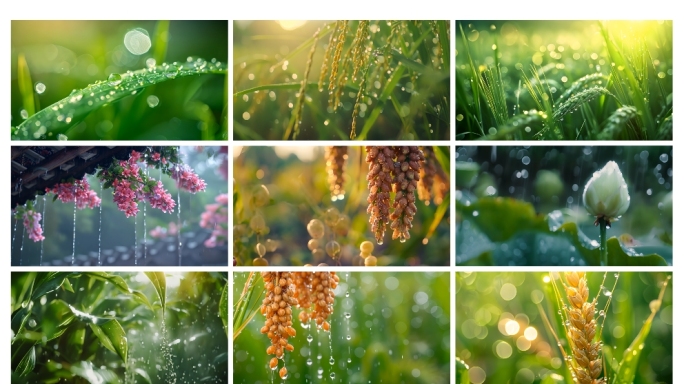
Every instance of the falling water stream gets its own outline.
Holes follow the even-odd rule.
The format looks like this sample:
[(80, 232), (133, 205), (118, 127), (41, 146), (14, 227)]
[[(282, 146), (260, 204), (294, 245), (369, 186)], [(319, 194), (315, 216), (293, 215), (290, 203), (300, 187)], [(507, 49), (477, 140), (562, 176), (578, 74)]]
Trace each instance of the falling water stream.
[(74, 202), (73, 226), (73, 230), (72, 251), (72, 256), (71, 265), (73, 266), (75, 263), (75, 253), (76, 233), (76, 202)]
[(134, 250), (133, 248), (134, 254), (134, 264), (137, 265), (138, 259), (138, 244), (137, 225), (137, 215), (135, 215), (133, 219), (134, 223)]
[(166, 320), (162, 319), (162, 333), (161, 350), (163, 357), (164, 361), (164, 365), (163, 369), (164, 373), (164, 383), (171, 384), (175, 384), (177, 379), (173, 360), (173, 356), (170, 345), (168, 341), (168, 333), (166, 327), (165, 321)]
[(15, 217), (15, 222), (13, 231), (12, 242), (12, 251), (14, 248), (14, 244), (16, 236), (18, 221), (20, 220)]
[[(102, 203), (101, 201), (99, 208), (99, 222), (98, 243), (98, 266), (102, 266), (101, 257), (101, 248), (102, 226)], [(102, 198), (103, 194), (103, 182), (100, 182), (100, 195)]]
[[(46, 202), (46, 197), (47, 196), (43, 195), (43, 209), (41, 218), (42, 220), (42, 227), (46, 226), (45, 225)], [(42, 266), (42, 262), (44, 250), (44, 240), (41, 240), (40, 262), (38, 266)]]

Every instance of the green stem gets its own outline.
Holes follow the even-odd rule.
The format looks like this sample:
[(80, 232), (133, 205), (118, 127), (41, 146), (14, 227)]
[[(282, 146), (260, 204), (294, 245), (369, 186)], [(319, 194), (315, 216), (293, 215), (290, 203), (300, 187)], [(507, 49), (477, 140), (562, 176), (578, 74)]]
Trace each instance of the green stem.
[(598, 219), (600, 228), (600, 266), (608, 266), (608, 255), (606, 243), (607, 239), (606, 234), (607, 222), (605, 218), (602, 217)]

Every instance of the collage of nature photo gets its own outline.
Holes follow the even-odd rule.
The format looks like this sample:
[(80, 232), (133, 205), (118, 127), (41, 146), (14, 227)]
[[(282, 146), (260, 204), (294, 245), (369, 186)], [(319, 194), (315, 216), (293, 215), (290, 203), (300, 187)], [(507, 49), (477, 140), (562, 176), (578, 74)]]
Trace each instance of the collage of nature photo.
[(641, 20), (643, 6), (627, 10), (625, 20), (592, 20), (613, 14), (589, 9), (578, 19), (561, 5), (554, 16), (538, 4), (472, 4), (458, 9), (477, 20), (459, 20), (437, 4), (382, 4), (386, 16), (409, 15), (405, 20), (344, 20), (346, 9), (363, 16), (383, 17), (374, 2), (358, 8), (334, 3), (335, 21), (295, 4), (138, 4), (106, 4), (98, 17), (89, 9), (77, 9), (62, 21), (39, 6), (36, 13), (8, 14), (9, 130), (4, 152), (10, 154), (10, 214), (4, 228), (9, 280), (10, 383), (27, 384), (668, 384), (677, 383), (675, 329), (676, 239), (674, 109), (675, 20)]

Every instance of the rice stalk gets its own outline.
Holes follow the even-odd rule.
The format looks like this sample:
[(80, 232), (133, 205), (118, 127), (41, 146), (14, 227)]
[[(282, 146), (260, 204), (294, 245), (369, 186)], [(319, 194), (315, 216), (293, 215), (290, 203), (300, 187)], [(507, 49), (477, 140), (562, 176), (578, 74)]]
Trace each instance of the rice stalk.
[(599, 134), (597, 138), (601, 140), (608, 140), (624, 138), (628, 138), (630, 131), (637, 132), (639, 124), (638, 121), (638, 113), (635, 107), (631, 106), (623, 106), (611, 114), (603, 130)]
[(578, 92), (591, 87), (598, 86), (603, 87), (609, 82), (609, 77), (604, 75), (601, 73), (595, 73), (588, 75), (584, 76), (573, 83), (559, 98), (560, 100), (564, 100), (568, 99)]
[(318, 29), (314, 35), (314, 41), (309, 53), (305, 71), (300, 87), (294, 113), (289, 123), (284, 136), (284, 140), (288, 139), (293, 129), (292, 138), (296, 139), (299, 133), (302, 118), (301, 114), (306, 95), (306, 89), (313, 61), (313, 57), (315, 53), (320, 29)]
[(327, 45), (322, 64), (320, 70), (318, 85), (319, 92), (323, 92), (323, 84), (328, 71), (333, 52), (333, 47), (337, 48), (336, 47), (336, 37), (339, 30), (342, 24), (342, 21), (336, 21), (336, 23), (332, 33), (331, 34)]
[(553, 120), (562, 120), (565, 115), (575, 111), (583, 104), (591, 101), (597, 97), (604, 94), (613, 95), (605, 88), (596, 86), (594, 87), (588, 88), (577, 93), (572, 96), (567, 100), (559, 105), (559, 107), (553, 112)]

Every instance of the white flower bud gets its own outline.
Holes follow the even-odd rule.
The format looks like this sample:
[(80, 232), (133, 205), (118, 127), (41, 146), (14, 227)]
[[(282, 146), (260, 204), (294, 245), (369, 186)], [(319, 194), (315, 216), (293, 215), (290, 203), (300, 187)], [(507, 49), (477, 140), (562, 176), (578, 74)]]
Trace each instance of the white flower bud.
[(630, 198), (625, 180), (617, 164), (613, 161), (609, 161), (600, 171), (594, 172), (593, 176), (586, 184), (583, 195), (583, 199), (585, 207), (590, 214), (598, 218), (603, 217), (610, 221), (616, 220), (627, 211), (630, 203)]

